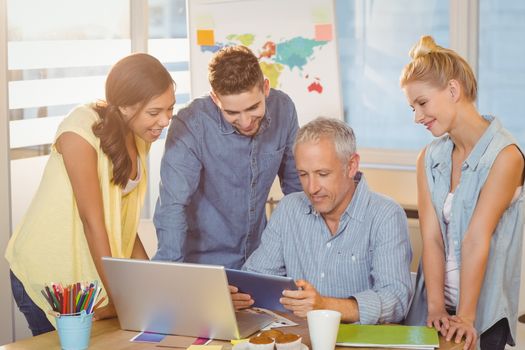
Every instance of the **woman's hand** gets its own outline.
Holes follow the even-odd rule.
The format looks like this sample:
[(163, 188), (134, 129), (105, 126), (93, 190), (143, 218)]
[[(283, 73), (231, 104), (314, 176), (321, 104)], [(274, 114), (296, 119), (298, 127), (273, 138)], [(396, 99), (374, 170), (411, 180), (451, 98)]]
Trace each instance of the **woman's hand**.
[(444, 308), (442, 309), (433, 310), (429, 309), (427, 320), (427, 327), (433, 327), (444, 336), (447, 336), (450, 325), (450, 316)]
[(113, 318), (117, 317), (116, 311), (113, 304), (111, 302), (106, 305), (106, 306), (95, 309), (93, 319), (94, 321), (106, 319)]
[(477, 340), (477, 332), (474, 326), (474, 320), (469, 319), (465, 317), (457, 316), (450, 316), (450, 326), (446, 338), (447, 341), (454, 339), (455, 343), (460, 343), (463, 338), (465, 338), (465, 344), (462, 350), (474, 350)]

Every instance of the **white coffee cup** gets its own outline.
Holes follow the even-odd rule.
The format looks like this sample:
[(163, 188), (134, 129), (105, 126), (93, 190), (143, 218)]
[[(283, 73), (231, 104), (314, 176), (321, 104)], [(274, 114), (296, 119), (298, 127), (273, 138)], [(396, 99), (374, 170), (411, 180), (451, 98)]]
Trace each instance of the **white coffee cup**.
[(313, 350), (334, 350), (337, 336), (341, 317), (341, 312), (330, 310), (313, 310), (308, 312), (307, 313), (307, 317), (310, 339)]

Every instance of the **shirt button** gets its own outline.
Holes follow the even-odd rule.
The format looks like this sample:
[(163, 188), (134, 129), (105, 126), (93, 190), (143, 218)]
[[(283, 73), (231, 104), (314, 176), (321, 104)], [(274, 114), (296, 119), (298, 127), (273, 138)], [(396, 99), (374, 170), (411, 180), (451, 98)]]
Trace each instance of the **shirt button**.
[(454, 240), (454, 245), (457, 245), (458, 243), (458, 241), (456, 240)]
[(351, 258), (354, 263), (356, 260), (356, 258), (353, 254)]
[(329, 248), (331, 247), (331, 242), (329, 242), (325, 245)]
[(322, 279), (323, 278), (324, 278), (325, 275), (323, 271), (320, 275)]

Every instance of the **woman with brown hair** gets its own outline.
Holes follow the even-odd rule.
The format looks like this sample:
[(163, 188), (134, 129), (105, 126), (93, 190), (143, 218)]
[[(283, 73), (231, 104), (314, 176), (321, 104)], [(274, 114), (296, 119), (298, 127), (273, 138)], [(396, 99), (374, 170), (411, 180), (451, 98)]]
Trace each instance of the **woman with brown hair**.
[[(45, 312), (49, 307), (40, 292), (46, 283), (57, 281), (67, 284), (83, 281), (99, 280), (107, 286), (101, 258), (106, 256), (148, 259), (137, 232), (137, 228), (146, 189), (146, 157), (152, 142), (159, 138), (163, 129), (168, 125), (173, 114), (175, 85), (169, 73), (157, 59), (147, 54), (132, 54), (122, 59), (112, 67), (106, 81), (106, 99), (92, 104), (78, 106), (70, 112), (59, 126), (40, 185), (26, 214), (10, 240), (6, 253), (11, 269), (12, 290), (19, 309), (23, 312), (34, 335), (53, 330), (54, 319), (46, 316)], [(94, 315), (96, 319), (115, 316), (115, 311), (110, 297), (109, 302)]]

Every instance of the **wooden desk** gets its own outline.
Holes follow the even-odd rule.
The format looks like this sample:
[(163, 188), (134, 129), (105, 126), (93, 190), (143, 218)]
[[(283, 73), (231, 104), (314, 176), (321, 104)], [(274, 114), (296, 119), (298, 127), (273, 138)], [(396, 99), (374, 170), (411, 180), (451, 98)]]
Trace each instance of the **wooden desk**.
[[(119, 324), (117, 319), (109, 319), (111, 320), (98, 321), (94, 322), (91, 335), (89, 350), (105, 350), (109, 349), (116, 350), (155, 350), (170, 349), (165, 347), (158, 347), (154, 344), (146, 343), (133, 343), (129, 341), (137, 332), (126, 331), (119, 329)], [(0, 350), (18, 350), (25, 349), (60, 350), (60, 345), (58, 335), (55, 331), (13, 343), (0, 346)], [(285, 328), (286, 332), (291, 332), (299, 334), (303, 337), (303, 342), (310, 347), (310, 343), (307, 326), (304, 319), (286, 316), (299, 323), (299, 326)], [(461, 350), (463, 345), (447, 342), (440, 337), (440, 350)], [(223, 350), (231, 349), (231, 343), (222, 341), (213, 341), (212, 344), (224, 344)], [(372, 350), (372, 348), (361, 348), (339, 347), (336, 349), (347, 350)]]

